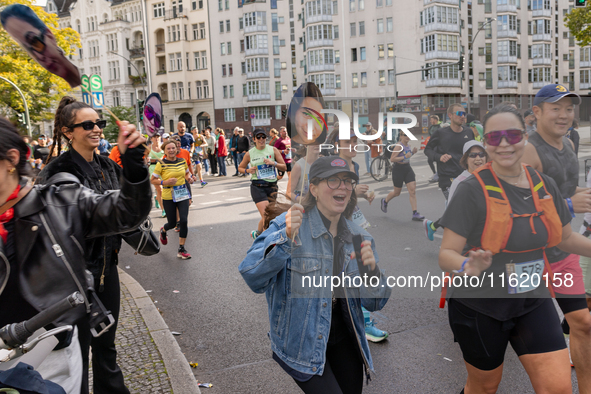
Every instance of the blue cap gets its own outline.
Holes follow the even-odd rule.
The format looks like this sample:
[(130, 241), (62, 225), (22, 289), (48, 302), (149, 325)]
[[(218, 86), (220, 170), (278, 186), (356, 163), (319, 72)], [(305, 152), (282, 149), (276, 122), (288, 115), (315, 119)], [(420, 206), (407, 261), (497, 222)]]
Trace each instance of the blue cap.
[(570, 92), (565, 86), (558, 84), (549, 84), (540, 89), (536, 95), (534, 99), (534, 106), (538, 106), (539, 104), (544, 102), (553, 103), (558, 101), (564, 97), (573, 97), (577, 98), (576, 103), (574, 99), (573, 102), (576, 106), (581, 104), (581, 99), (579, 95), (575, 93)]

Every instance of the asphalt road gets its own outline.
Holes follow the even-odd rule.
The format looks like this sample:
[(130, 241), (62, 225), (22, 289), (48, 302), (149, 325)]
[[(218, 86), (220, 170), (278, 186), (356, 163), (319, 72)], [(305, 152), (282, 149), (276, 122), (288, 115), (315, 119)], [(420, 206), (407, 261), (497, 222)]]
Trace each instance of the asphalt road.
[[(181, 332), (177, 339), (188, 360), (199, 364), (194, 372), (199, 381), (213, 383), (213, 388), (203, 390), (210, 394), (243, 393), (301, 393), (295, 384), (272, 359), (267, 334), (269, 327), (265, 295), (253, 293), (242, 280), (237, 268), (251, 244), (250, 232), (255, 228), (260, 216), (250, 196), (248, 179), (231, 177), (222, 178), (206, 177), (210, 184), (205, 188), (193, 187), (194, 199), (189, 218), (189, 233), (186, 248), (194, 258), (183, 261), (176, 258), (177, 233), (169, 232), (169, 242), (158, 255), (150, 257), (134, 256), (129, 247), (125, 246), (120, 257), (120, 265), (149, 291), (171, 330)], [(368, 394), (383, 393), (459, 393), (464, 385), (466, 373), (459, 346), (454, 343), (447, 319), (447, 309), (439, 309), (439, 291), (398, 289), (383, 310), (372, 314), (378, 327), (391, 333), (385, 342), (370, 345), (376, 373), (363, 391)], [(421, 222), (412, 222), (407, 192), (390, 202), (387, 215), (381, 212), (378, 202), (393, 188), (390, 180), (378, 183), (369, 177), (362, 178), (376, 193), (376, 199), (371, 206), (364, 200), (359, 205), (372, 226), (369, 230), (375, 239), (381, 267), (389, 275), (438, 275), (441, 271), (436, 263), (441, 239), (431, 242), (426, 239)], [(444, 208), (444, 198), (437, 186), (426, 182), (431, 174), (424, 155), (419, 153), (411, 160), (417, 176), (418, 209), (423, 215), (434, 220), (440, 217)], [(528, 377), (512, 349), (508, 348), (500, 393), (533, 393)], [(581, 176), (583, 172), (583, 159), (591, 157), (591, 146), (580, 146)], [(164, 222), (157, 210), (152, 210), (152, 217), (156, 231)], [(577, 230), (582, 220), (580, 214), (574, 223)], [(363, 174), (365, 167), (361, 156), (359, 160)], [(573, 369), (573, 384), (576, 392), (576, 377)], [(234, 168), (228, 168), (228, 174), (234, 174)]]

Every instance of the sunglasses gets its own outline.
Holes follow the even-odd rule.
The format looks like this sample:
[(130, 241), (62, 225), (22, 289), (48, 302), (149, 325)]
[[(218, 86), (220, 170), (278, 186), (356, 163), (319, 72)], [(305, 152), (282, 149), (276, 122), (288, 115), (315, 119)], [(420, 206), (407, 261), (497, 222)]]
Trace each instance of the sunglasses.
[(102, 131), (106, 126), (107, 122), (106, 120), (100, 120), (96, 122), (88, 121), (86, 121), (76, 124), (69, 126), (70, 129), (73, 129), (77, 127), (82, 127), (84, 130), (89, 131), (93, 130), (97, 125)]
[(484, 134), (483, 138), (486, 144), (493, 146), (499, 146), (503, 137), (508, 142), (511, 146), (518, 143), (523, 140), (524, 130), (518, 129), (511, 129), (507, 130), (500, 130), (494, 131)]
[(475, 158), (477, 157), (484, 158), (486, 157), (486, 153), (484, 152), (472, 152), (467, 156), (470, 158)]
[(255, 136), (255, 139), (266, 139), (266, 136), (264, 135), (259, 135)]
[(160, 128), (161, 126), (161, 118), (159, 114), (155, 111), (151, 105), (146, 105), (144, 108), (144, 115), (149, 121), (153, 121), (155, 128)]
[(357, 182), (354, 180), (350, 178), (341, 179), (341, 178), (334, 176), (326, 179), (328, 187), (331, 189), (335, 190), (339, 188), (341, 184), (341, 183), (345, 183), (345, 187), (348, 191), (352, 191), (356, 186)]
[(454, 113), (458, 116), (466, 116), (466, 112), (464, 111), (457, 111)]
[(32, 50), (38, 53), (43, 54), (46, 48), (43, 35), (39, 35), (39, 36), (36, 35), (32, 32), (27, 32), (25, 36), (25, 40), (26, 42)]

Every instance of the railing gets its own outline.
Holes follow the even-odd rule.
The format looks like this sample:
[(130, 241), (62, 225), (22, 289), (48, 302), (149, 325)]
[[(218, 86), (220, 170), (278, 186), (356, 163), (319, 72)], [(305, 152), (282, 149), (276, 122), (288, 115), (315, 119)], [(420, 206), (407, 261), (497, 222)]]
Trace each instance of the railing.
[[(552, 59), (550, 58), (534, 58), (533, 61), (533, 65), (551, 65), (552, 63)], [(591, 64), (590, 65), (591, 67)]]
[(587, 89), (591, 88), (591, 83), (580, 83), (579, 85), (579, 89), (581, 90), (583, 89)]
[(333, 96), (336, 94), (336, 90), (333, 88), (320, 88), (321, 92), (323, 95), (324, 96)]
[(551, 17), (552, 13), (552, 10), (550, 9), (542, 9), (540, 10), (533, 10), (532, 12), (532, 16), (535, 17), (545, 16), (546, 17)]
[(158, 70), (156, 74), (158, 75), (162, 75), (167, 73), (167, 71), (165, 70), (160, 70), (159, 72)]
[(244, 26), (244, 32), (245, 34), (249, 33), (258, 32), (267, 32), (268, 30), (267, 26), (265, 25), (255, 25), (251, 26)]
[(517, 12), (517, 6), (515, 5), (503, 4), (505, 5), (497, 5), (497, 13), (500, 12)]
[(518, 84), (518, 82), (516, 81), (498, 81), (498, 88), (517, 88)]
[(334, 71), (335, 67), (334, 68), (334, 64), (324, 64), (320, 65), (313, 65), (308, 67), (308, 72), (313, 72), (330, 71)]
[(156, 53), (163, 52), (165, 51), (165, 44), (156, 44)]
[(437, 79), (430, 79), (426, 80), (426, 86), (429, 87), (459, 87), (461, 83), (461, 79), (447, 79), (439, 78)]
[(553, 82), (547, 81), (549, 82), (542, 81), (544, 82), (533, 82), (533, 88), (536, 89), (540, 89), (545, 86), (552, 83)]
[(436, 31), (455, 32), (459, 32), (460, 30), (460, 25), (458, 24), (444, 23), (432, 23), (424, 25), (425, 29), (425, 33)]
[(551, 41), (551, 34), (534, 34), (533, 37), (533, 41)]
[(498, 57), (497, 58), (497, 63), (517, 63), (517, 56), (500, 56)]
[(249, 102), (250, 101), (254, 101), (269, 100), (271, 99), (271, 95), (269, 94), (249, 94), (247, 97)]
[(256, 72), (247, 72), (246, 75), (247, 79), (256, 78), (268, 78), (270, 74), (269, 71), (260, 71)]
[(333, 40), (331, 39), (322, 39), (320, 40), (308, 40), (307, 43), (307, 49), (316, 47), (327, 46), (333, 46)]
[(332, 22), (332, 15), (330, 14), (319, 14), (321, 15), (316, 15), (309, 17), (307, 17), (305, 21), (306, 25), (314, 23), (323, 22)]
[(164, 21), (170, 20), (178, 18), (187, 18), (187, 17), (186, 13), (175, 8), (171, 9), (165, 10), (164, 15)]
[(268, 55), (269, 51), (268, 47), (264, 48), (247, 49), (245, 50), (245, 54), (246, 56), (259, 55)]
[(517, 31), (515, 30), (498, 30), (497, 32), (497, 36), (498, 38), (509, 37), (517, 37)]
[(130, 54), (130, 58), (144, 57), (145, 55), (145, 51), (143, 47), (138, 47), (140, 48), (133, 48), (129, 50)]
[(591, 61), (580, 61), (580, 67), (591, 67)]
[(429, 51), (431, 52), (426, 52), (425, 56), (426, 60), (437, 59), (449, 59), (458, 60), (461, 53), (457, 52), (443, 51)]
[(454, 5), (458, 6), (459, 4), (459, 0), (422, 0), (424, 1), (424, 5), (428, 5), (434, 3), (441, 3)]

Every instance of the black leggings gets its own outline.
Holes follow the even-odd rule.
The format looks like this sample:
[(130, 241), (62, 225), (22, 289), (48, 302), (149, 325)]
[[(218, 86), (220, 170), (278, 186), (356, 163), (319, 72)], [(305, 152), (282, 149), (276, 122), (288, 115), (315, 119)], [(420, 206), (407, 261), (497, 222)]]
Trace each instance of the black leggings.
[(326, 360), (323, 375), (315, 375), (309, 380), (305, 382), (295, 381), (305, 394), (358, 394), (362, 393), (363, 383), (363, 362), (361, 358), (355, 338), (350, 337), (334, 345), (328, 345), (326, 352)]
[(168, 221), (163, 227), (165, 231), (167, 231), (176, 227), (176, 218), (177, 216), (176, 211), (178, 207), (180, 228), (179, 238), (186, 238), (188, 233), (188, 215), (190, 203), (190, 200), (188, 199), (179, 202), (175, 202), (172, 200), (164, 200), (163, 198), (162, 202), (166, 215)]

